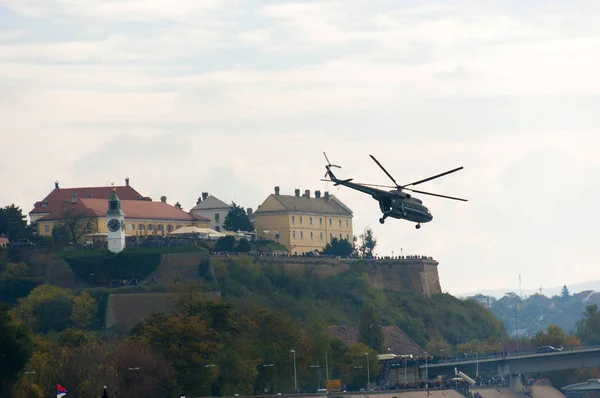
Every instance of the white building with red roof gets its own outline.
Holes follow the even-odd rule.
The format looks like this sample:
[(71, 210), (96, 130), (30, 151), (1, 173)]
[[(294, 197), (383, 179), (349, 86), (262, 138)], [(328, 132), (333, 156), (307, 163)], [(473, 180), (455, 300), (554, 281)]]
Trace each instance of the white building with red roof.
[(109, 208), (109, 200), (114, 191), (120, 199), (120, 206), (125, 215), (124, 222), (124, 228), (125, 234), (130, 236), (163, 235), (185, 226), (195, 226), (201, 228), (207, 228), (211, 224), (209, 219), (182, 210), (180, 204), (172, 205), (168, 204), (164, 195), (158, 203), (140, 194), (128, 184), (130, 179), (126, 179), (126, 185), (114, 187), (59, 188), (57, 183), (54, 190), (41, 201), (35, 203), (34, 208), (29, 214), (31, 221), (37, 224), (39, 234), (43, 236), (51, 236), (53, 228), (58, 224), (74, 226), (86, 233), (108, 233), (107, 222), (107, 212)]

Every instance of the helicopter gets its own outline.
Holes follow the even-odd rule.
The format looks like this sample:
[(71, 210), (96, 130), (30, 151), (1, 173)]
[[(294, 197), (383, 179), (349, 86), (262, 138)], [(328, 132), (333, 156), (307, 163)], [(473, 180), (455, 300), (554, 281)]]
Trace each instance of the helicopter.
[[(383, 216), (378, 220), (382, 225), (388, 217), (399, 219), (404, 219), (416, 223), (415, 228), (420, 229), (422, 223), (430, 222), (433, 218), (432, 214), (420, 199), (411, 196), (407, 191), (449, 199), (461, 201), (469, 201), (465, 199), (422, 191), (413, 189), (408, 187), (424, 183), (455, 172), (463, 169), (462, 166), (437, 175), (404, 185), (399, 185), (391, 175), (373, 155), (369, 155), (373, 160), (393, 182), (396, 186), (391, 186), (359, 183), (353, 182), (352, 178), (342, 180), (337, 178), (331, 170), (331, 168), (342, 168), (338, 165), (331, 164), (325, 152), (323, 153), (327, 162), (325, 177), (330, 177), (321, 181), (333, 182), (335, 187), (341, 185), (371, 195), (379, 204)], [(378, 188), (394, 188), (388, 191)]]

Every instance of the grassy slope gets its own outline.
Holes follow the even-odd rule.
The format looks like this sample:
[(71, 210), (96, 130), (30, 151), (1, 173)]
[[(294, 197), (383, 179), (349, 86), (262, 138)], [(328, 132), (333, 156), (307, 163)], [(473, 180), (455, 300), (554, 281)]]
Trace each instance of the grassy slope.
[(397, 325), (418, 343), (424, 345), (427, 339), (434, 337), (442, 337), (452, 344), (498, 336), (500, 332), (500, 324), (489, 311), (473, 302), (459, 300), (447, 294), (434, 295), (430, 298), (411, 294), (404, 294), (379, 290), (372, 286), (363, 270), (359, 267), (355, 267), (338, 275), (324, 278), (309, 268), (294, 273), (286, 271), (278, 265), (267, 265), (243, 257), (212, 259), (223, 297), (229, 300), (240, 300), (266, 306), (287, 312), (297, 319), (321, 319), (329, 323), (340, 323), (357, 324), (359, 310), (366, 301), (373, 301), (384, 323)]

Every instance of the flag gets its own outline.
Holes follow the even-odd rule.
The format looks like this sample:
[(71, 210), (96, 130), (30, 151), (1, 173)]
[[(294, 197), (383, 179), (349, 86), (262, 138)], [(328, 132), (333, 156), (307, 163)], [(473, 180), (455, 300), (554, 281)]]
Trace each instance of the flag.
[(65, 396), (67, 392), (67, 390), (59, 384), (56, 385), (57, 394), (57, 398), (61, 398)]

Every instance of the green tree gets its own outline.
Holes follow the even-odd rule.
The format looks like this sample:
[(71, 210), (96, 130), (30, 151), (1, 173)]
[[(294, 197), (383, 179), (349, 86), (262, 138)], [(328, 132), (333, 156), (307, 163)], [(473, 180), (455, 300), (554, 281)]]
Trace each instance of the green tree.
[(352, 244), (348, 240), (344, 239), (338, 239), (337, 237), (333, 237), (329, 243), (325, 246), (321, 253), (324, 255), (337, 256), (345, 257), (349, 257), (353, 254), (355, 250)]
[(382, 326), (380, 322), (380, 318), (376, 313), (375, 307), (372, 302), (365, 302), (359, 312), (359, 341), (375, 351), (381, 351), (384, 342), (383, 339), (383, 333)]
[(85, 329), (90, 327), (95, 319), (97, 310), (97, 305), (96, 300), (85, 291), (72, 298), (73, 304), (72, 312), (70, 318), (72, 323), (78, 328)]
[(243, 253), (247, 253), (251, 251), (251, 246), (250, 241), (249, 243), (247, 239), (240, 239), (236, 245), (234, 251), (235, 249), (235, 252)]
[(245, 210), (240, 206), (236, 205), (236, 203), (232, 202), (229, 212), (226, 216), (223, 224), (223, 228), (229, 231), (239, 232), (238, 231), (250, 232), (254, 231), (254, 226), (251, 222)]
[(29, 268), (25, 263), (19, 262), (21, 263), (7, 263), (3, 268), (0, 263), (0, 281), (4, 280), (8, 280), (12, 279), (21, 278), (27, 275)]
[(68, 327), (70, 322), (69, 321), (72, 313), (73, 305), (72, 301), (67, 299), (64, 297), (55, 297), (47, 301), (44, 301), (34, 308), (32, 314), (35, 318), (34, 329), (35, 331), (45, 333), (52, 331), (60, 332)]
[(564, 285), (562, 289), (561, 298), (562, 301), (568, 301), (570, 297), (570, 294), (568, 289), (566, 285)]
[(236, 241), (234, 237), (232, 236), (223, 236), (218, 239), (214, 247), (214, 251), (219, 252), (233, 252), (235, 249)]
[(19, 207), (13, 204), (0, 209), (0, 234), (6, 235), (10, 240), (15, 241), (22, 238), (27, 238), (31, 237), (31, 233), (27, 226), (26, 216), (24, 215)]
[(360, 235), (361, 242), (358, 250), (361, 256), (361, 257), (371, 259), (374, 255), (374, 250), (377, 244), (377, 240), (374, 235), (373, 230), (369, 227), (364, 229), (364, 233)]
[(74, 243), (78, 243), (84, 235), (93, 233), (97, 231), (97, 220), (86, 212), (79, 209), (72, 208), (68, 208), (63, 211), (61, 221), (54, 227), (63, 228), (68, 235), (70, 242)]
[(534, 347), (538, 348), (544, 346), (548, 346), (561, 347), (565, 346), (567, 341), (568, 335), (561, 329), (556, 325), (553, 324), (548, 326), (546, 331), (540, 331), (535, 334), (532, 338), (532, 343)]
[(18, 375), (22, 372), (33, 352), (33, 345), (31, 337), (24, 326), (18, 323), (11, 314), (7, 305), (0, 303), (0, 392), (1, 396), (11, 396), (10, 391), (12, 384), (18, 379)]
[(593, 304), (586, 307), (583, 318), (576, 323), (576, 327), (577, 335), (583, 344), (590, 345), (600, 345), (600, 313), (598, 310), (598, 305)]
[[(18, 304), (14, 309), (14, 313), (23, 320), (25, 324), (37, 330), (53, 330), (60, 331), (69, 325), (73, 305), (72, 300), (72, 295), (70, 291), (59, 287), (45, 284), (35, 288), (25, 297), (18, 300)], [(60, 318), (53, 319), (45, 312), (45, 310), (51, 311), (53, 315)]]

